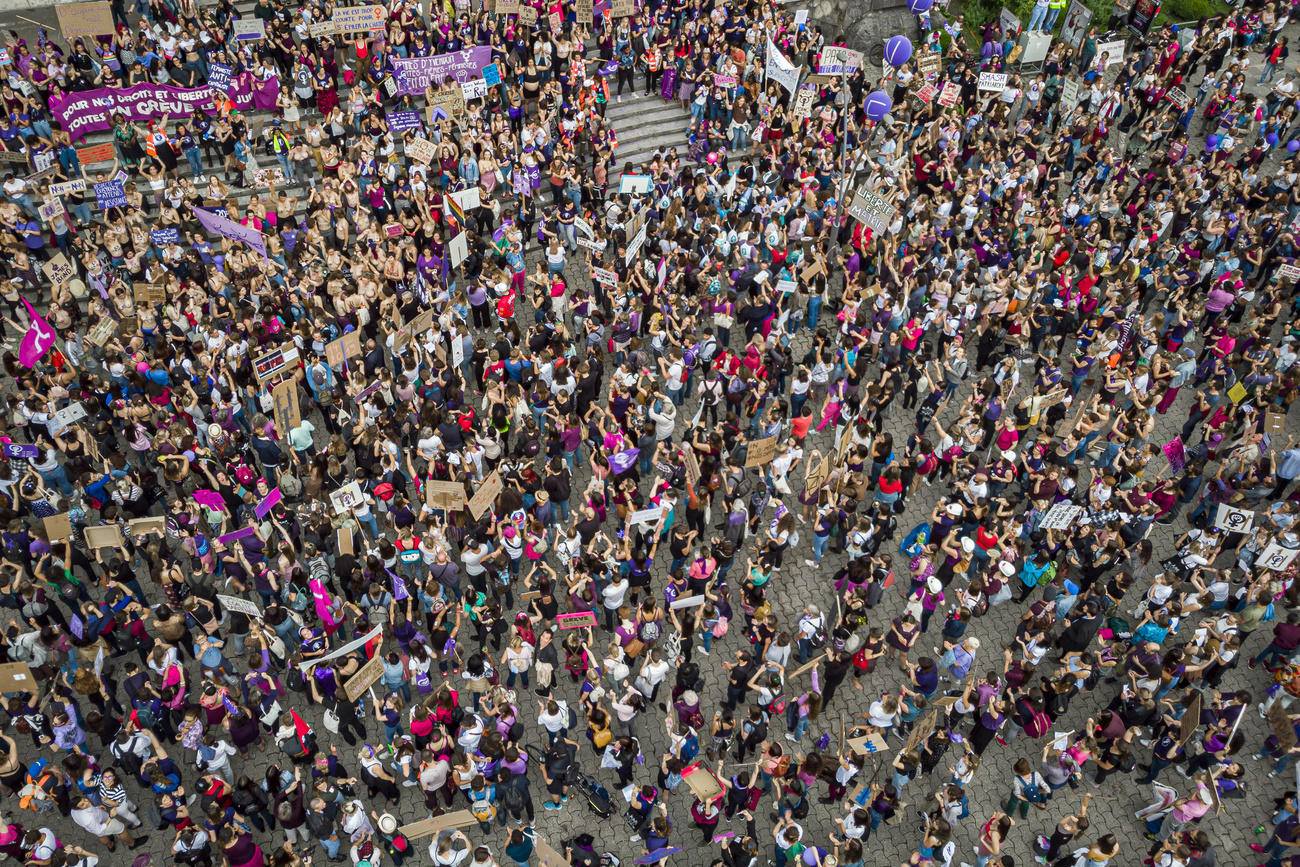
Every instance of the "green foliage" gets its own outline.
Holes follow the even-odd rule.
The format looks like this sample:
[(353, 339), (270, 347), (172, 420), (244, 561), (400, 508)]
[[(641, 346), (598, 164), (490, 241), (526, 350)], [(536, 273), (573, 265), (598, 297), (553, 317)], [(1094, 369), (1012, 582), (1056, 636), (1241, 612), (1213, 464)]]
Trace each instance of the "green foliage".
[[(959, 10), (964, 17), (968, 41), (974, 48), (978, 49), (980, 29), (988, 22), (997, 18), (1003, 5), (1019, 17), (1022, 23), (1027, 25), (1032, 15), (1035, 0), (1009, 0), (1005, 3), (1000, 0), (960, 0)], [(1198, 21), (1227, 14), (1231, 9), (1224, 0), (1165, 0), (1157, 20), (1159, 27), (1181, 22)], [(1103, 30), (1109, 21), (1114, 7), (1114, 0), (1082, 0), (1093, 12), (1093, 24)]]
[(1163, 5), (1160, 14), (1157, 18), (1157, 23), (1162, 26), (1177, 23), (1202, 20), (1228, 14), (1230, 7), (1222, 0), (1168, 0)]

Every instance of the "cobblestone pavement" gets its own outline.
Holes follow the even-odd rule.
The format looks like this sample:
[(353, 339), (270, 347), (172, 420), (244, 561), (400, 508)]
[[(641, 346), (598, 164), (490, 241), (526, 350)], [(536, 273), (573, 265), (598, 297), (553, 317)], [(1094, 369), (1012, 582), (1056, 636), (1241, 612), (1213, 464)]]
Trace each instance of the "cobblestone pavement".
[[(1106, 832), (1117, 834), (1122, 846), (1115, 865), (1140, 865), (1148, 845), (1133, 814), (1150, 800), (1150, 787), (1135, 784), (1137, 775), (1114, 774), (1100, 788), (1084, 783), (1079, 790), (1062, 789), (1044, 810), (1016, 823), (1007, 848), (1019, 865), (1032, 863), (1031, 844), (1036, 833), (1049, 833), (1059, 817), (1078, 808), (1083, 792), (1094, 792), (1089, 812), (1093, 825), (1084, 842)], [(1247, 745), (1240, 757), (1247, 767), (1245, 798), (1226, 802), (1221, 815), (1207, 817), (1201, 825), (1214, 838), (1219, 864), (1236, 867), (1261, 863), (1262, 858), (1249, 850), (1254, 828), (1269, 819), (1273, 799), (1294, 786), (1291, 777), (1269, 778), (1266, 765), (1247, 758), (1267, 734), (1266, 724), (1251, 710), (1242, 725)], [(956, 828), (957, 854), (953, 864), (976, 861), (973, 850), (982, 822), (1009, 797), (1013, 762), (1024, 756), (1036, 765), (1042, 744), (1018, 738), (1005, 747), (994, 743), (985, 754), (979, 772), (967, 788), (972, 814)], [(834, 611), (831, 577), (845, 557), (828, 552), (821, 569), (805, 566), (811, 535), (804, 527), (802, 545), (786, 553), (784, 569), (773, 578), (769, 597), (782, 622), (791, 625), (807, 602)], [(625, 861), (643, 854), (641, 844), (632, 842), (620, 815), (601, 820), (575, 798), (558, 813), (541, 810), (540, 783), (533, 783), (537, 828), (552, 845), (583, 831), (596, 837), (598, 851), (609, 850)], [(870, 840), (867, 865), (904, 864), (922, 838), (916, 811), (947, 778), (947, 762), (934, 774), (906, 786), (901, 823), (881, 826)], [(885, 663), (863, 679), (860, 693), (847, 681), (802, 742), (808, 749), (823, 732), (837, 738), (841, 723), (850, 726), (878, 692), (896, 688), (903, 678), (896, 668)], [(983, 642), (976, 671), (1001, 664), (999, 647), (1011, 635), (1024, 608), (1012, 602), (991, 610), (967, 631)], [(717, 855), (717, 846), (701, 846), (687, 811), (690, 801), (684, 787), (669, 800), (670, 816), (677, 827), (671, 842), (684, 848), (668, 863), (704, 867)], [(707, 684), (702, 699), (706, 718), (721, 701), (725, 679), (719, 665), (746, 641), (739, 622), (708, 657), (695, 656)], [(646, 764), (636, 771), (637, 782), (654, 782), (659, 759), (667, 745), (661, 721), (653, 709), (638, 723)], [(1080, 695), (1054, 730), (1079, 731), (1091, 713), (1105, 705), (1119, 685), (1101, 684), (1092, 696)], [(806, 839), (824, 845), (843, 810), (815, 802), (826, 793), (820, 784), (805, 822)], [(919, 488), (899, 520), (899, 536), (929, 516), (942, 493), (941, 486)], [(1158, 418), (1152, 440), (1163, 444), (1177, 434), (1193, 396), (1186, 388), (1168, 414)], [(883, 425), (900, 444), (913, 432), (913, 415), (895, 402), (884, 415)], [(1269, 681), (1266, 673), (1240, 667), (1225, 678), (1224, 689), (1245, 687), (1260, 697)], [(1155, 525), (1151, 534), (1158, 560), (1168, 555), (1187, 525), (1180, 519), (1172, 526)], [(65, 820), (48, 821), (61, 838), (101, 853), (104, 847)], [(884, 626), (901, 611), (902, 598), (890, 592), (870, 616), (870, 626)], [(404, 824), (427, 815), (418, 791), (405, 790), (397, 815)], [(598, 770), (598, 760), (585, 741), (579, 761), (618, 797), (614, 771)], [(755, 811), (764, 847), (759, 864), (771, 857), (770, 800)], [(170, 833), (154, 832), (146, 849), (157, 863), (170, 863)], [(257, 778), (277, 756), (270, 750), (247, 761), (235, 760), (236, 770)], [(536, 742), (535, 702), (521, 694), (522, 717), (530, 729), (525, 741)], [(487, 843), (503, 859), (504, 833), (482, 836), (476, 828), (467, 828), (471, 841)], [(832, 445), (831, 431), (811, 435), (807, 446), (827, 453)], [(918, 657), (938, 643), (938, 618), (918, 645)], [(304, 712), (327, 748), (332, 740), (321, 724), (318, 708)], [(1269, 640), (1267, 626), (1249, 640), (1242, 652), (1253, 655)], [(1186, 793), (1189, 782), (1170, 770), (1160, 779)], [(557, 693), (576, 704), (577, 692), (565, 678)], [(414, 863), (428, 863), (427, 840), (417, 845)], [(16, 820), (35, 827), (32, 814), (9, 807)], [(655, 568), (656, 588), (666, 580), (663, 557)], [(869, 763), (863, 775), (869, 779), (888, 757)], [(771, 737), (782, 739), (785, 724), (773, 720)], [(123, 850), (103, 863), (125, 863), (131, 856)], [(372, 720), (367, 727), (373, 739), (383, 734)], [(1150, 750), (1138, 746), (1139, 765), (1146, 762)], [(951, 401), (957, 407), (973, 379)], [(347, 768), (355, 772), (356, 760), (345, 755)], [(1144, 588), (1134, 587), (1127, 598), (1135, 600)], [(691, 418), (695, 406), (688, 404), (681, 416)], [(729, 827), (740, 832), (744, 826), (738, 819)], [(143, 795), (136, 789), (133, 798), (143, 805)]]

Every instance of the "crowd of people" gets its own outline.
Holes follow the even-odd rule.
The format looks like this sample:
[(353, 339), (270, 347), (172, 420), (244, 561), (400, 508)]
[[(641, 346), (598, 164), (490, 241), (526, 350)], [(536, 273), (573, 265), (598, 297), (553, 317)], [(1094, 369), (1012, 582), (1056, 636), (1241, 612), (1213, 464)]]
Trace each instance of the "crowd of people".
[[(1271, 813), (1233, 811), (1267, 867), (1300, 863), (1300, 812), (1286, 772), (1300, 732), (1300, 587), (1300, 448), (1285, 415), (1296, 394), (1297, 70), (1287, 62), (1288, 3), (1248, 1), (1227, 18), (1115, 37), (1092, 27), (1053, 43), (1038, 72), (1018, 72), (1019, 44), (994, 21), (971, 40), (961, 19), (921, 1), (915, 52), (900, 68), (818, 72), (838, 38), (768, 0), (644, 3), (388, 4), (378, 30), (329, 34), (332, 6), (256, 0), (264, 36), (237, 40), (233, 5), (112, 0), (112, 36), (8, 41), (0, 138), (9, 157), (0, 222), (6, 245), (6, 420), (0, 478), (5, 731), (0, 735), (0, 854), (35, 867), (92, 867), (120, 846), (193, 867), (294, 867), (326, 859), (373, 867), (428, 857), (440, 867), (598, 866), (697, 857), (723, 867), (863, 867), (882, 824), (903, 826), (902, 864), (1211, 867), (1224, 801), (1278, 799)], [(70, 93), (147, 84), (202, 88), (217, 67), (241, 84), (279, 81), (279, 95), (250, 112), (226, 97), (186, 118), (112, 115), (113, 168), (83, 165), (61, 114)], [(689, 126), (642, 165), (623, 161), (605, 108), (628, 88), (690, 111)], [(414, 89), (398, 84), (402, 61), (490, 46), (491, 70)], [(1150, 795), (1142, 829), (1089, 824), (1092, 797)], [(1065, 789), (1085, 791), (1054, 823), (1040, 816)], [(1052, 0), (1030, 25), (1051, 32), (1064, 5)], [(588, 813), (625, 819), (614, 846)], [(801, 66), (811, 105), (779, 73)], [(987, 798), (992, 759), (1013, 770)], [(116, 177), (126, 203), (97, 200)]]

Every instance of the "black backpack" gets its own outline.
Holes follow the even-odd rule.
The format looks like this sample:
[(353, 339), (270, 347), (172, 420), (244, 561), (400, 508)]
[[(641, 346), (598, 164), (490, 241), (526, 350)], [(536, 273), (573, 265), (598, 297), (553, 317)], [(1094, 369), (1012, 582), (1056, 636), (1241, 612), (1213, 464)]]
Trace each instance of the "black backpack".
[(561, 742), (549, 748), (545, 756), (545, 766), (547, 775), (553, 780), (567, 782), (573, 767), (573, 758), (567, 744)]

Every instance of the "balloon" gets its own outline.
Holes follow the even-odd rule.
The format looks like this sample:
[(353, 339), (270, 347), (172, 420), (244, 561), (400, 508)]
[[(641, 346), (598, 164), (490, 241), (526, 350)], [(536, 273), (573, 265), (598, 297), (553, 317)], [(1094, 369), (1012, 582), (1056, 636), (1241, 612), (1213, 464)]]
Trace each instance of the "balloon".
[(1277, 133), (1271, 131), (1266, 137), (1266, 141), (1269, 146), (1277, 146), (1279, 139)]
[(1211, 134), (1206, 138), (1205, 145), (1206, 151), (1212, 151), (1217, 147), (1221, 140), (1218, 135)]
[(892, 110), (892, 100), (890, 96), (882, 91), (876, 91), (868, 96), (865, 103), (865, 111), (870, 120), (878, 122)]
[(892, 66), (896, 68), (901, 67), (912, 57), (913, 51), (912, 43), (906, 36), (897, 35), (892, 37), (886, 42), (883, 53), (884, 59)]
[(1293, 139), (1287, 143), (1286, 147), (1289, 152), (1294, 153), (1300, 150), (1300, 140), (1295, 140)]
[(915, 14), (922, 14), (929, 11), (933, 4), (933, 0), (908, 0), (907, 4), (908, 10)]

